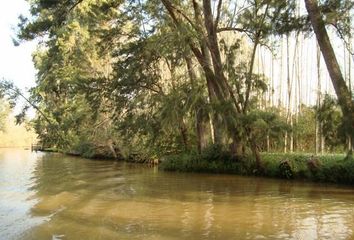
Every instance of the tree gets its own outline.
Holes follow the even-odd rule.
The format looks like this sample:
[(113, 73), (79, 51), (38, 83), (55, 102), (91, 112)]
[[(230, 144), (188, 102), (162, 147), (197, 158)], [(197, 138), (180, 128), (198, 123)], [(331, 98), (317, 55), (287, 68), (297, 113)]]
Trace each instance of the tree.
[(0, 107), (0, 132), (4, 131), (5, 130), (6, 122), (8, 114), (8, 110), (6, 104), (5, 105), (5, 100), (1, 99), (0, 100), (1, 100)]
[(319, 8), (317, 0), (305, 0), (306, 8), (308, 12), (319, 46), (323, 56), (335, 90), (336, 94), (338, 98), (338, 102), (340, 106), (342, 111), (345, 124), (347, 131), (353, 142), (354, 136), (354, 100), (344, 79), (342, 74), (336, 57), (328, 35), (326, 28), (325, 23), (322, 16), (321, 9)]
[[(296, 14), (296, 0), (246, 0), (243, 8), (234, 0), (222, 1), (200, 0), (178, 1), (173, 0), (121, 1), (110, 0), (62, 1), (35, 1), (31, 2), (32, 19), (21, 18), (19, 40), (41, 38), (42, 42), (34, 56), (35, 66), (38, 71), (36, 87), (31, 90), (31, 102), (44, 114), (38, 114), (34, 124), (42, 140), (54, 146), (71, 150), (84, 149), (88, 146), (107, 146), (114, 151), (117, 146), (123, 152), (141, 155), (146, 158), (187, 151), (202, 153), (207, 146), (215, 142), (237, 156), (251, 152), (261, 169), (261, 156), (259, 152), (266, 145), (278, 150), (281, 142), (277, 136), (283, 137), (285, 131), (295, 134), (284, 122), (280, 112), (287, 112), (289, 123), (293, 121), (289, 109), (272, 109), (260, 110), (259, 103), (267, 89), (267, 76), (256, 70), (259, 50), (265, 48), (272, 50), (276, 37), (286, 34), (290, 37), (293, 30), (307, 30), (306, 17)], [(311, 113), (305, 113), (294, 125), (298, 134), (311, 138), (302, 129)], [(292, 86), (288, 70), (288, 88)], [(293, 95), (288, 93), (289, 103)], [(278, 125), (273, 129), (272, 124)]]
[(338, 104), (338, 101), (329, 95), (325, 95), (319, 107), (315, 108), (316, 113), (316, 117), (321, 126), (321, 129), (328, 147), (333, 151), (337, 149), (341, 146), (345, 147), (347, 138), (346, 137), (346, 128), (342, 113)]

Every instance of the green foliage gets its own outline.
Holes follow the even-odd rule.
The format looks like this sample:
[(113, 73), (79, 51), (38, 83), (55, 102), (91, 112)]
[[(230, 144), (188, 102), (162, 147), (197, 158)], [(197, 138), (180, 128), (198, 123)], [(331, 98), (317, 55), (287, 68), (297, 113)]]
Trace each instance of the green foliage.
[(210, 145), (201, 155), (194, 153), (184, 153), (176, 155), (172, 155), (165, 157), (159, 167), (164, 170), (170, 171), (191, 172), (198, 172), (221, 173), (231, 173), (245, 175), (253, 171), (256, 167), (254, 162), (249, 160), (245, 157), (240, 157), (236, 159), (229, 154), (228, 151), (225, 151), (222, 146), (214, 145)]
[(6, 98), (6, 100), (11, 108), (13, 108), (16, 104), (16, 102), (19, 98), (21, 93), (19, 89), (10, 81), (3, 79), (1, 80), (0, 81), (0, 98)]
[[(305, 179), (315, 181), (338, 183), (354, 185), (354, 162), (352, 157), (346, 157), (343, 155), (325, 155), (315, 157), (309, 154), (285, 154), (279, 153), (277, 154), (262, 154), (264, 165), (264, 171), (263, 176), (276, 178), (297, 179)], [(235, 159), (223, 152), (221, 148), (217, 146), (213, 146), (207, 150), (205, 154), (199, 155), (191, 153), (189, 154), (172, 155), (164, 159), (160, 165), (161, 169), (169, 171), (192, 172), (225, 173), (234, 173), (242, 175), (254, 175), (255, 164), (253, 160), (245, 158), (239, 159)], [(316, 160), (318, 163), (315, 168), (311, 166), (310, 162)]]
[(95, 155), (95, 145), (89, 142), (85, 142), (81, 141), (83, 142), (78, 143), (78, 145), (73, 147), (73, 152), (86, 158), (93, 158)]
[(354, 7), (352, 1), (348, 0), (335, 1), (331, 0), (323, 0), (319, 2), (321, 3), (321, 11), (324, 15), (325, 23), (329, 25), (331, 25), (336, 29), (337, 33), (340, 37), (344, 39), (344, 37), (352, 34), (353, 30), (351, 25), (352, 17), (350, 13), (350, 12), (353, 8)]
[(294, 177), (293, 167), (294, 168), (290, 162), (286, 160), (284, 160), (279, 163), (279, 171), (280, 177), (281, 177), (285, 178), (290, 179)]
[(303, 105), (301, 107), (301, 111), (297, 117), (293, 119), (294, 124), (293, 129), (294, 136), (295, 136), (297, 140), (296, 144), (299, 151), (310, 152), (314, 152), (314, 147), (316, 128), (315, 123), (316, 125), (315, 111), (314, 109)]
[[(286, 122), (285, 111), (279, 108), (259, 110), (263, 93), (267, 91), (268, 80), (263, 74), (254, 74), (250, 65), (252, 61), (251, 46), (245, 39), (251, 40), (256, 50), (259, 45), (270, 45), (271, 35), (287, 34), (294, 30), (308, 30), (307, 16), (296, 16), (296, 1), (274, 0), (269, 1), (247, 0), (242, 11), (237, 11), (237, 1), (223, 1), (218, 16), (211, 16), (216, 29), (208, 28), (206, 12), (197, 14), (198, 10), (189, 1), (171, 1), (172, 9), (168, 10), (164, 1), (87, 0), (65, 1), (33, 0), (30, 4), (32, 17), (28, 19), (20, 17), (18, 41), (40, 38), (41, 43), (34, 55), (35, 66), (38, 71), (36, 85), (30, 92), (31, 96), (27, 101), (39, 112), (32, 123), (42, 143), (66, 152), (75, 152), (87, 156), (94, 156), (98, 150), (115, 145), (125, 157), (138, 156), (142, 159), (155, 158), (186, 152), (197, 152), (201, 138), (197, 127), (203, 125), (203, 139), (206, 145), (212, 142), (213, 133), (220, 130), (223, 151), (206, 149), (202, 155), (188, 157), (193, 163), (204, 162), (206, 167), (221, 169), (224, 156), (222, 152), (228, 152), (230, 143), (236, 143), (244, 153), (249, 153), (250, 139), (256, 142), (256, 150), (282, 149), (285, 132), (295, 134), (299, 140), (295, 143), (305, 151), (310, 149), (314, 128), (313, 111), (304, 108), (292, 130)], [(333, 126), (326, 123), (324, 127), (328, 130), (327, 142), (333, 146), (343, 143), (340, 136), (340, 126), (332, 106), (322, 110), (322, 122), (329, 121)], [(8, 81), (1, 81), (0, 86), (0, 95), (6, 95), (12, 105), (22, 93)], [(223, 36), (224, 26), (237, 30), (239, 34)], [(213, 42), (208, 35), (214, 31), (220, 32), (218, 42)], [(201, 12), (205, 11), (205, 3), (197, 1)], [(24, 118), (27, 105), (18, 116), (19, 121)], [(232, 168), (240, 165), (229, 164), (227, 160), (224, 164)], [(203, 112), (202, 120), (197, 118), (199, 112)], [(344, 7), (341, 3), (336, 9)]]
[(326, 141), (333, 150), (334, 146), (345, 145), (346, 135), (350, 129), (346, 129), (346, 125), (343, 121), (342, 113), (339, 107), (337, 102), (329, 95), (325, 95), (320, 107), (316, 108), (316, 116), (321, 125), (322, 130), (325, 137)]
[(253, 135), (257, 140), (257, 142), (263, 142), (267, 135), (272, 139), (276, 140), (280, 138), (284, 135), (285, 131), (289, 131), (290, 127), (282, 117), (278, 115), (276, 109), (269, 109), (268, 111), (254, 110), (245, 116), (242, 120), (242, 124), (248, 125), (252, 130)]
[[(264, 154), (263, 158), (265, 165), (265, 175), (272, 177), (281, 177), (299, 179), (308, 179), (314, 181), (339, 183), (354, 185), (354, 174), (353, 167), (354, 162), (352, 157), (345, 157), (345, 155), (331, 155), (313, 156), (309, 154)], [(315, 167), (311, 167), (310, 161), (316, 161), (317, 165)], [(281, 164), (284, 160), (288, 163), (287, 167), (281, 166)]]
[(295, 11), (296, 7), (296, 0), (272, 0), (268, 1), (252, 0), (248, 0), (250, 7), (246, 8), (237, 20), (244, 28), (250, 30), (251, 32), (257, 29), (254, 34), (251, 38), (255, 39), (257, 35), (264, 39), (265, 39), (271, 35), (278, 34), (283, 34), (291, 32), (295, 29), (304, 28), (304, 24), (306, 26), (305, 18), (297, 16)]
[(322, 168), (318, 174), (316, 179), (314, 180), (321, 181), (326, 181), (336, 183), (340, 183), (353, 185), (354, 183), (354, 162), (352, 158), (350, 159), (346, 159), (339, 161), (330, 161), (325, 165)]
[[(262, 154), (264, 162), (264, 176), (276, 178), (297, 179), (305, 179), (315, 181), (339, 183), (354, 185), (354, 162), (352, 157), (347, 158), (343, 155), (326, 155), (315, 157), (309, 154), (285, 154), (279, 153), (277, 154)], [(164, 159), (160, 165), (160, 168), (167, 171), (194, 172), (225, 173), (234, 173), (242, 175), (254, 175), (255, 163), (250, 159), (243, 158), (239, 159), (233, 158), (218, 147), (215, 146), (208, 149), (206, 154), (201, 155), (193, 154), (186, 154), (172, 155)], [(318, 165), (314, 169), (309, 161), (316, 161)]]

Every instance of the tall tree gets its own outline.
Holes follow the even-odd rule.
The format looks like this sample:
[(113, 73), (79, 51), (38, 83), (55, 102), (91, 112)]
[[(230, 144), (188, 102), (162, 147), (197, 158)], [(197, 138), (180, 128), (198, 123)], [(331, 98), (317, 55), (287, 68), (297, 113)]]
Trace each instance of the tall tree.
[(313, 27), (317, 40), (328, 70), (330, 76), (337, 96), (339, 104), (343, 113), (344, 122), (348, 129), (349, 136), (353, 141), (354, 137), (354, 100), (350, 93), (348, 86), (347, 86), (340, 69), (340, 67), (328, 35), (321, 11), (319, 6), (317, 0), (305, 0), (306, 8), (310, 18), (311, 23)]

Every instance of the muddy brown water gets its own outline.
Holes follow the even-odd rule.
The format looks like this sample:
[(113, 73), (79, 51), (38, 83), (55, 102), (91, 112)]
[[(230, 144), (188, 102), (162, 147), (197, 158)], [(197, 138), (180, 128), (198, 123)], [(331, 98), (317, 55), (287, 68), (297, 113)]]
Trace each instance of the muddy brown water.
[(32, 153), (28, 150), (0, 149), (0, 239), (120, 239), (252, 239), (354, 239), (354, 188), (341, 186), (226, 175), (169, 173), (160, 171), (156, 168), (111, 161), (96, 161), (56, 154)]

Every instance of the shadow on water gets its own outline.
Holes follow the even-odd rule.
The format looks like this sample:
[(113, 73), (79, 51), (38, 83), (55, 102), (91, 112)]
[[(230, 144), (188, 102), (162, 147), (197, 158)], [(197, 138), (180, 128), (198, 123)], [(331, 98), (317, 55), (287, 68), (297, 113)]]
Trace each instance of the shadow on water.
[[(30, 169), (26, 191), (32, 193), (25, 199), (19, 199), (19, 205), (33, 202), (27, 208), (27, 221), (31, 222), (41, 218), (41, 222), (26, 229), (19, 239), (209, 239), (255, 239), (259, 238), (274, 239), (354, 239), (354, 189), (338, 186), (227, 175), (191, 174), (160, 172), (155, 168), (119, 162), (89, 160), (52, 153), (53, 154), (36, 155), (35, 159), (23, 161), (32, 161), (33, 165)], [(9, 167), (2, 165), (0, 154), (0, 171)], [(3, 210), (0, 206), (0, 217)], [(11, 222), (7, 227), (12, 228)]]

